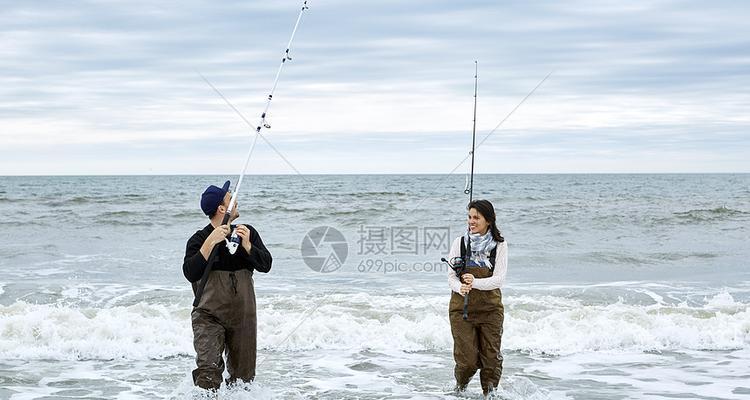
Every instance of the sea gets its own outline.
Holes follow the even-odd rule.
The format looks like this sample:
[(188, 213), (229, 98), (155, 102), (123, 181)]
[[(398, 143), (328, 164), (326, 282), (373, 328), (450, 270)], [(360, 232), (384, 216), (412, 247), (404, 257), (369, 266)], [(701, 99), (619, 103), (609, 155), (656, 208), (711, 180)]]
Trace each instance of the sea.
[[(750, 399), (750, 174), (502, 174), (475, 176), (473, 198), (491, 200), (509, 249), (507, 279), (502, 290), (505, 312), (502, 346), (504, 366), (499, 399)], [(452, 240), (466, 231), (465, 175), (247, 175), (238, 193), (239, 222), (253, 225), (274, 257), (271, 272), (254, 274), (258, 321), (258, 369), (254, 383), (221, 388), (221, 399), (473, 399), (483, 397), (477, 375), (464, 393), (454, 393), (452, 343), (448, 317), (448, 266), (442, 261)], [(195, 363), (190, 317), (193, 293), (181, 270), (187, 239), (209, 222), (198, 207), (202, 190), (238, 177), (228, 176), (0, 176), (0, 399), (178, 399), (211, 398), (193, 387), (191, 373)]]

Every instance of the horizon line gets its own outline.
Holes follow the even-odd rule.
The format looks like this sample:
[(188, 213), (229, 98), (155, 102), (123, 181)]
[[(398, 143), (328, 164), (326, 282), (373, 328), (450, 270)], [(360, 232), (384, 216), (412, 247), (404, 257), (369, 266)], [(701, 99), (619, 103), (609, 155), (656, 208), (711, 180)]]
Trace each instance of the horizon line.
[[(498, 173), (475, 173), (474, 176), (509, 175), (717, 175), (750, 174), (750, 171), (739, 171), (733, 172), (719, 171), (717, 172), (520, 172)], [(161, 176), (236, 176), (236, 173), (231, 174), (213, 173), (155, 173), (153, 174), (18, 174), (0, 175), (1, 178), (10, 177), (143, 177), (152, 176), (156, 177)], [(244, 174), (254, 176), (366, 176), (430, 176), (453, 175), (459, 176), (465, 173), (456, 173), (452, 174), (448, 173), (304, 173), (300, 174), (292, 173), (266, 173), (264, 174)]]

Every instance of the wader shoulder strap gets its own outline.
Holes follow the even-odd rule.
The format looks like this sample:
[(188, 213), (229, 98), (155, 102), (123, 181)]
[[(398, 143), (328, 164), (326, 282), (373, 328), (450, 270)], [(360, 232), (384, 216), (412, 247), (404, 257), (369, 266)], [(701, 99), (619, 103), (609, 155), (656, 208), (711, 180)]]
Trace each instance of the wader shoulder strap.
[(465, 242), (465, 237), (461, 235), (461, 251), (460, 255), (464, 262), (464, 265), (467, 266), (471, 256), (471, 247), (470, 242), (468, 243)]
[(489, 256), (489, 260), (492, 265), (491, 269), (491, 273), (495, 274), (494, 273), (495, 265), (497, 250), (497, 244), (491, 251), (490, 255)]

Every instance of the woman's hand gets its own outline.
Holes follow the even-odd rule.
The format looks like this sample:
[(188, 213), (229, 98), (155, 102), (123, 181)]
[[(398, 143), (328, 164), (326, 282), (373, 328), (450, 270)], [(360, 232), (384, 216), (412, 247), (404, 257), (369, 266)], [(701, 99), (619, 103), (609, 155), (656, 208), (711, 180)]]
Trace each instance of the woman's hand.
[(463, 274), (461, 277), (464, 283), (468, 285), (472, 285), (474, 280), (474, 276), (472, 274), (466, 273), (467, 274)]
[(460, 293), (463, 297), (464, 296), (469, 293), (472, 288), (473, 287), (469, 284), (461, 284)]

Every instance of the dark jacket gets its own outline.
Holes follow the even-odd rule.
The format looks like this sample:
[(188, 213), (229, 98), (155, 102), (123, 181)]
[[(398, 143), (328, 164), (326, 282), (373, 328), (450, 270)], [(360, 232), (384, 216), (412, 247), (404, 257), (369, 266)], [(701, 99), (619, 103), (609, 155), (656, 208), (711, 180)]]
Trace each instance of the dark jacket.
[[(264, 245), (258, 232), (251, 225), (246, 225), (250, 232), (251, 250), (249, 255), (241, 245), (233, 255), (230, 254), (224, 243), (218, 243), (218, 255), (215, 260), (211, 270), (237, 271), (242, 269), (255, 270), (266, 273), (270, 271), (272, 262), (272, 256)], [(199, 251), (201, 247), (214, 228), (210, 223), (204, 229), (197, 231), (188, 241), (183, 266), (183, 274), (189, 282), (197, 282), (202, 276), (208, 262)], [(235, 225), (231, 225), (233, 230)]]

